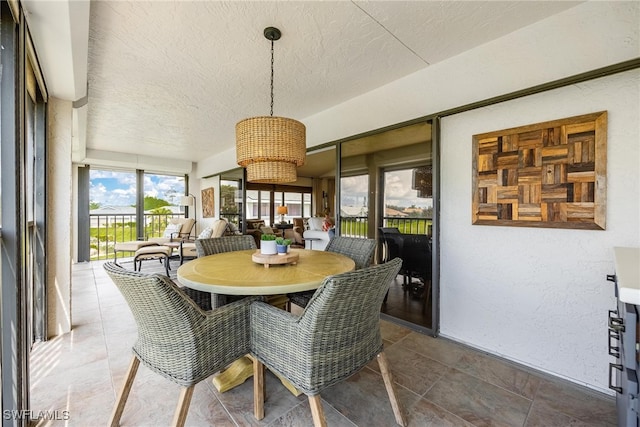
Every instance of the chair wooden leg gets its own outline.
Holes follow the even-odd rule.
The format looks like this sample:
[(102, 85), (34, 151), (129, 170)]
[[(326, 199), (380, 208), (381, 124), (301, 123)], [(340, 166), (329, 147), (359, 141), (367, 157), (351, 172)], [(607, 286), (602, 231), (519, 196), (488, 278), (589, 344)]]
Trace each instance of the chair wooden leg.
[(254, 373), (253, 377), (254, 383), (254, 415), (257, 420), (262, 420), (264, 417), (264, 400), (265, 394), (264, 371), (264, 365), (253, 356), (253, 369)]
[(377, 357), (380, 369), (390, 401), (397, 424), (403, 426), (407, 425), (401, 406), (398, 400), (394, 385), (392, 376), (386, 356), (384, 352), (380, 352)]
[(176, 410), (173, 419), (172, 426), (179, 427), (183, 427), (185, 423), (187, 417), (188, 411), (195, 386), (193, 385), (188, 387), (184, 387), (181, 392)]
[(320, 394), (317, 394), (313, 396), (308, 396), (309, 401), (311, 409), (313, 421), (315, 427), (327, 427), (326, 421), (323, 410), (321, 402), (321, 398)]
[(140, 361), (134, 356), (131, 361), (127, 372), (123, 386), (117, 398), (116, 403), (109, 422), (109, 426), (114, 427), (118, 427), (130, 391), (138, 369)]

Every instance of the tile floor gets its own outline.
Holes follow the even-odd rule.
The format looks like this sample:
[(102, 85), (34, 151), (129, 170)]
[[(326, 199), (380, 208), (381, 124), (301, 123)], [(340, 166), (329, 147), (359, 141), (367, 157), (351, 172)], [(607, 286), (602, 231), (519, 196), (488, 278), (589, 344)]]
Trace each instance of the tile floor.
[[(410, 426), (615, 426), (615, 402), (610, 397), (518, 367), (443, 338), (435, 339), (386, 321), (381, 321), (388, 356)], [(31, 364), (31, 409), (39, 411), (68, 411), (68, 421), (42, 421), (37, 425), (103, 426), (107, 423), (131, 356), (130, 348), (136, 336), (136, 327), (129, 310), (120, 294), (98, 263), (83, 263), (73, 267), (73, 332), (34, 346)], [(227, 393), (219, 394), (209, 379), (197, 384), (187, 420), (188, 426), (308, 426), (312, 424), (308, 402), (304, 396), (293, 397), (273, 375), (267, 375), (266, 418), (259, 423), (252, 415), (252, 379)], [(348, 380), (322, 392), (323, 405), (329, 426), (394, 426), (394, 418), (377, 365), (373, 363)], [(179, 387), (151, 372), (141, 365), (121, 421), (121, 426), (169, 426), (179, 394)]]

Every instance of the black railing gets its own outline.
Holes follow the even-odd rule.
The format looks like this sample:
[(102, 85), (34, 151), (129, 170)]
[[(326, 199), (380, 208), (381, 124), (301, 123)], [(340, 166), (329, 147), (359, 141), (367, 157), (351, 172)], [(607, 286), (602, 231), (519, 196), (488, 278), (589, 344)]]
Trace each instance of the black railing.
[[(383, 217), (383, 227), (397, 227), (402, 234), (424, 234), (431, 235), (432, 225), (432, 219), (428, 218)], [(344, 236), (365, 238), (368, 237), (369, 229), (368, 217), (362, 216), (352, 217), (341, 217), (340, 222), (340, 234)]]
[[(111, 259), (114, 255), (113, 249), (116, 242), (132, 241), (139, 240), (136, 230), (136, 214), (90, 214), (90, 260), (107, 259)], [(179, 213), (170, 213), (166, 214), (144, 214), (144, 235), (139, 238), (145, 240), (152, 237), (161, 237), (167, 225), (172, 218), (183, 218), (185, 214)]]

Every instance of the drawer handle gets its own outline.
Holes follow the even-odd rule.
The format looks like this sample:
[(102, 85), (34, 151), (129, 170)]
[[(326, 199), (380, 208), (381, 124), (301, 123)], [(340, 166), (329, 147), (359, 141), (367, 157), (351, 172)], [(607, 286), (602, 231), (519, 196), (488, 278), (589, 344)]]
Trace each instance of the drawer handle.
[(612, 339), (617, 340), (619, 341), (620, 337), (619, 333), (613, 329), (609, 329), (608, 332), (609, 334), (608, 339), (609, 355), (613, 356), (616, 358), (620, 358), (620, 352), (619, 354), (620, 349), (619, 346), (612, 346), (611, 341)]
[(616, 278), (617, 279), (615, 274), (611, 275), (607, 275), (606, 278), (607, 281), (616, 282)]
[(619, 332), (624, 332), (625, 330), (624, 321), (622, 318), (613, 316), (618, 314), (616, 310), (609, 310), (608, 326), (612, 329)]
[(622, 387), (613, 386), (612, 369), (616, 369), (622, 372), (623, 368), (624, 367), (620, 364), (609, 363), (609, 388), (617, 392), (618, 393), (622, 394)]

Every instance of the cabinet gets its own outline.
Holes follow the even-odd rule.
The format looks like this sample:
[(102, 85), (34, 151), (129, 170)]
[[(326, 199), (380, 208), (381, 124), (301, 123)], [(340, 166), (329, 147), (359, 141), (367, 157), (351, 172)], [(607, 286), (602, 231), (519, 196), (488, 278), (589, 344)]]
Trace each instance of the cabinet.
[(609, 363), (609, 388), (616, 392), (616, 402), (618, 422), (618, 426), (638, 427), (640, 423), (638, 397), (639, 393), (638, 378), (639, 366), (638, 362), (639, 346), (638, 334), (640, 330), (639, 325), (638, 307), (640, 292), (640, 248), (614, 248), (616, 270), (614, 275), (608, 275), (606, 279), (615, 283), (616, 308), (608, 312), (608, 344), (609, 354), (615, 358), (615, 362)]

